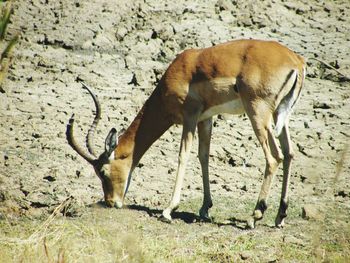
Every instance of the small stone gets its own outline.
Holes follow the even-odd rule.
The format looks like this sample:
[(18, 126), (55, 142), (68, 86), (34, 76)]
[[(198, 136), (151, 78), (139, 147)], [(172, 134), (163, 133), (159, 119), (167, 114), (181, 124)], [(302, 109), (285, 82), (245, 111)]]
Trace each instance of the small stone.
[(334, 105), (331, 104), (327, 102), (323, 102), (315, 101), (313, 103), (313, 108), (316, 109), (330, 109), (334, 108)]
[(38, 133), (32, 133), (32, 137), (36, 139), (43, 137)]
[(302, 218), (308, 220), (322, 220), (324, 219), (324, 215), (321, 212), (315, 205), (311, 204), (306, 204), (302, 209)]
[(50, 175), (43, 177), (43, 179), (48, 181), (51, 182), (56, 181), (56, 178)]
[(251, 258), (252, 258), (252, 252), (248, 251), (242, 251), (240, 254), (241, 259), (243, 260), (247, 260)]
[(121, 28), (118, 28), (116, 33), (116, 37), (118, 41), (122, 41), (127, 34), (128, 33), (128, 29), (124, 27), (119, 27)]

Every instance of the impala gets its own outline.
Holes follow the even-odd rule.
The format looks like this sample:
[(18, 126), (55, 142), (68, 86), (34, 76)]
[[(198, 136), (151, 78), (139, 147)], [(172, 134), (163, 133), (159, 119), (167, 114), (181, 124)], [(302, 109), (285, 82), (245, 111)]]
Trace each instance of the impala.
[[(237, 40), (202, 49), (189, 49), (178, 55), (165, 72), (155, 89), (126, 131), (118, 139), (114, 128), (109, 133), (105, 142), (105, 151), (98, 157), (92, 145), (93, 135), (101, 115), (100, 105), (97, 98), (89, 88), (84, 84), (94, 100), (96, 111), (96, 115), (87, 135), (86, 143), (88, 152), (84, 151), (75, 141), (73, 134), (74, 114), (67, 125), (67, 140), (74, 150), (92, 165), (101, 181), (107, 206), (121, 208), (130, 183), (132, 172), (144, 154), (155, 141), (174, 124), (182, 124), (183, 126), (175, 185), (169, 206), (162, 212), (162, 219), (171, 221), (171, 213), (178, 207), (185, 170), (196, 128), (198, 128), (199, 148), (199, 160), (201, 164), (204, 194), (203, 203), (199, 211), (200, 218), (209, 219), (209, 210), (212, 206), (208, 173), (209, 152), (212, 128), (212, 116), (222, 113), (238, 114), (247, 113), (258, 140), (262, 147), (267, 162), (262, 187), (253, 214), (247, 221), (247, 227), (255, 228), (256, 221), (261, 220), (267, 207), (267, 201), (271, 184), (279, 164), (283, 161), (283, 182), (279, 210), (274, 224), (279, 227), (283, 226), (288, 204), (288, 191), (293, 153), (288, 127), (289, 116), (299, 97), (305, 77), (305, 63), (303, 58), (277, 42), (257, 40)], [(278, 138), (282, 149), (277, 146), (275, 134)]]

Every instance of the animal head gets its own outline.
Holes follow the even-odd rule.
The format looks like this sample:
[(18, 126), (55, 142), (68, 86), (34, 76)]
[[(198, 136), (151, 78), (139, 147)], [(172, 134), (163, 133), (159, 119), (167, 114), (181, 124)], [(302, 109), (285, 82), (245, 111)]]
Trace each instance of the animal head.
[(118, 143), (116, 128), (111, 129), (105, 140), (105, 144), (104, 151), (99, 155), (97, 155), (94, 146), (92, 142), (97, 125), (101, 117), (101, 107), (98, 98), (86, 84), (82, 83), (83, 87), (88, 90), (94, 101), (96, 109), (95, 117), (86, 137), (86, 145), (88, 152), (85, 151), (76, 141), (73, 134), (74, 122), (74, 113), (67, 124), (66, 137), (69, 144), (76, 152), (92, 165), (97, 175), (101, 181), (104, 194), (104, 198), (107, 206), (121, 208), (123, 204), (125, 194), (127, 190), (129, 173), (130, 171), (130, 163), (129, 158), (116, 158), (114, 153)]

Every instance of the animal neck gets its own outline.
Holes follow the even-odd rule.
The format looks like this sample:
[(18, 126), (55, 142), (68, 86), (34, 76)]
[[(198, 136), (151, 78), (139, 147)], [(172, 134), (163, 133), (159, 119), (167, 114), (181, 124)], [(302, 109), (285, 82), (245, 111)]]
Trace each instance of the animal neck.
[(120, 136), (118, 145), (116, 149), (116, 159), (121, 158), (130, 158), (130, 172), (132, 172), (144, 154), (149, 148), (173, 123), (169, 115), (164, 108), (161, 98), (161, 92), (160, 87), (157, 87), (137, 115), (124, 134)]

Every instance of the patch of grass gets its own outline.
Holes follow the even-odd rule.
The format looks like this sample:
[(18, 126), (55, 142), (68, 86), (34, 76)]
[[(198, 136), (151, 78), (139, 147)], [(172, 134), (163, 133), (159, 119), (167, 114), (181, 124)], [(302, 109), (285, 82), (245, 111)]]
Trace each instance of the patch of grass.
[[(90, 209), (80, 218), (70, 219), (58, 214), (41, 221), (22, 219), (16, 222), (8, 220), (0, 221), (0, 230), (2, 234), (0, 238), (0, 258), (5, 262), (210, 262), (257, 262), (273, 260), (283, 260), (287, 262), (315, 262), (319, 259), (330, 262), (347, 262), (349, 251), (349, 240), (335, 226), (332, 234), (324, 233), (317, 246), (307, 238), (307, 233), (317, 230), (310, 228), (309, 222), (302, 224), (298, 227), (294, 225), (281, 230), (262, 225), (254, 230), (240, 230), (231, 225), (218, 226), (214, 223), (187, 223), (177, 218), (173, 224), (166, 224), (144, 214), (140, 211), (100, 209), (96, 210)], [(300, 243), (286, 240), (285, 236), (291, 236), (301, 240)]]
[(350, 218), (349, 214), (345, 215), (344, 212), (347, 207), (341, 207), (336, 206), (328, 208), (324, 222), (318, 222), (319, 226), (319, 233), (314, 235), (314, 250), (317, 257), (327, 262), (350, 262), (350, 223), (349, 225)]
[(345, 144), (343, 151), (340, 154), (334, 177), (329, 186), (326, 192), (329, 202), (323, 204), (324, 212), (324, 220), (313, 223), (317, 226), (318, 231), (312, 234), (314, 241), (314, 253), (318, 261), (331, 262), (350, 262), (350, 215), (348, 210), (349, 206), (345, 203), (336, 202), (334, 198), (334, 193), (337, 188), (337, 184), (342, 176), (347, 176), (343, 172), (345, 166), (348, 161), (349, 149), (349, 144)]
[[(11, 2), (9, 0), (6, 6), (5, 4), (5, 8), (3, 8), (2, 12), (2, 16), (0, 20), (0, 40), (4, 40), (8, 24), (9, 23), (12, 10), (11, 6)], [(0, 2), (4, 2), (6, 1), (2, 1)]]
[[(0, 230), (2, 234), (0, 238), (0, 259), (5, 262), (244, 262), (264, 262), (273, 261), (300, 262), (346, 262), (349, 258), (349, 236), (350, 230), (346, 228), (349, 215), (342, 213), (343, 207), (330, 211), (331, 217), (326, 217), (325, 226), (320, 226), (318, 222), (301, 220), (298, 208), (291, 209), (288, 224), (283, 230), (273, 228), (268, 224), (259, 224), (255, 230), (243, 230), (231, 224), (207, 223), (195, 221), (188, 223), (184, 217), (177, 217), (171, 225), (161, 222), (154, 216), (150, 216), (144, 211), (137, 211), (130, 209), (123, 209), (87, 208), (80, 218), (68, 218), (61, 215), (65, 207), (69, 206), (69, 199), (55, 209), (52, 215), (43, 220), (28, 219), (22, 218), (17, 221), (8, 219), (0, 221)], [(216, 203), (214, 215), (223, 220), (231, 218), (235, 211), (227, 204), (231, 201), (221, 197)], [(201, 204), (201, 199), (184, 201), (178, 212), (184, 216), (196, 212)], [(250, 211), (253, 203), (249, 200), (245, 203), (241, 201), (237, 210)], [(335, 224), (333, 220), (340, 220), (343, 225)]]
[(284, 242), (280, 244), (279, 253), (278, 251), (279, 257), (279, 259), (282, 259), (288, 262), (314, 262), (314, 257), (312, 253), (309, 252), (311, 251), (310, 247), (307, 247), (296, 244)]
[(1, 85), (10, 65), (12, 61), (12, 52), (15, 46), (19, 39), (19, 35), (14, 36), (10, 40), (6, 42), (5, 39), (6, 34), (8, 25), (10, 21), (10, 19), (12, 12), (12, 6), (11, 1), (7, 1), (7, 3), (1, 3), (5, 1), (1, 1), (0, 3), (1, 9), (2, 15), (0, 18), (0, 45), (2, 49), (2, 51), (0, 57), (0, 92), (4, 93), (5, 92)]
[(22, 219), (14, 224), (6, 220), (0, 221), (0, 228), (4, 235), (0, 239), (0, 257), (3, 262), (149, 262), (142, 251), (138, 238), (132, 233), (121, 231), (110, 222), (106, 224), (102, 221), (97, 221), (96, 218), (70, 219), (61, 216), (60, 212), (64, 205), (60, 205), (45, 221), (39, 221), (26, 219)]

